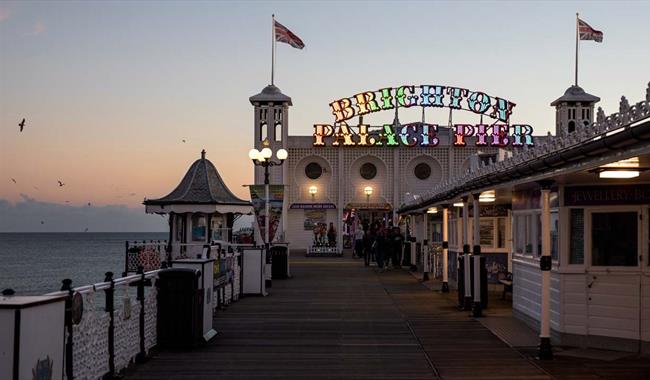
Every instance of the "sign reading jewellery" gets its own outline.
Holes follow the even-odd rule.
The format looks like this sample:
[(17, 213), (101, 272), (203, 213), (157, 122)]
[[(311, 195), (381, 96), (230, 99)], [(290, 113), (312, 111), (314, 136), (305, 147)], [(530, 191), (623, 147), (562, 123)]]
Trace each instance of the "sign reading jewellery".
[(375, 91), (362, 92), (351, 97), (343, 98), (329, 104), (335, 119), (335, 125), (325, 124), (314, 124), (313, 146), (325, 146), (328, 139), (332, 146), (413, 146), (432, 147), (438, 145), (438, 124), (412, 123), (400, 125), (385, 124), (370, 131), (370, 126), (361, 122), (355, 127), (345, 123), (353, 117), (394, 109), (398, 107), (409, 108), (415, 106), (437, 108), (445, 107), (454, 110), (464, 110), (491, 117), (497, 121), (493, 124), (457, 124), (453, 126), (453, 146), (463, 147), (467, 145), (466, 137), (476, 137), (476, 146), (505, 146), (510, 145), (516, 147), (533, 146), (533, 128), (526, 124), (509, 125), (510, 116), (515, 103), (499, 97), (491, 96), (483, 92), (469, 90), (461, 88), (436, 85), (406, 85), (395, 88), (385, 88)]

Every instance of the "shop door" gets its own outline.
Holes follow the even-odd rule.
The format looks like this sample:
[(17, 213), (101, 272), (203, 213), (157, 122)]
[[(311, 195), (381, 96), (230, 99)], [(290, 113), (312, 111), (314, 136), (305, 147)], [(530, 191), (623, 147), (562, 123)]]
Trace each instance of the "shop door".
[(641, 211), (636, 209), (618, 210), (591, 210), (588, 215), (589, 221), (588, 248), (591, 264), (587, 273), (586, 283), (587, 325), (587, 335), (613, 337), (640, 340), (641, 275)]

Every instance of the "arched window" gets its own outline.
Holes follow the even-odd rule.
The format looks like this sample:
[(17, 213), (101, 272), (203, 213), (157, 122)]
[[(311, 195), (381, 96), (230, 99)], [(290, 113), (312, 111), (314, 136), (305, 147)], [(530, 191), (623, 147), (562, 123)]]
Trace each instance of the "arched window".
[(262, 141), (266, 140), (268, 136), (267, 133), (268, 132), (267, 125), (266, 123), (261, 123), (260, 126), (260, 141)]
[(276, 123), (274, 129), (274, 140), (278, 142), (282, 141), (282, 124), (280, 123)]
[(570, 133), (574, 132), (576, 128), (575, 123), (575, 121), (571, 120), (568, 124), (568, 132)]

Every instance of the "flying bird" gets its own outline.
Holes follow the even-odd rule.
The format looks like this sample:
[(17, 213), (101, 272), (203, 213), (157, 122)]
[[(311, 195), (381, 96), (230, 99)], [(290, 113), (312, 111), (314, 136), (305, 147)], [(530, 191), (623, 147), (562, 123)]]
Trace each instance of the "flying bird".
[(65, 203), (70, 203), (70, 201), (68, 200), (66, 200)]
[(182, 142), (185, 143), (186, 141), (186, 139), (182, 139)]
[(59, 180), (57, 181), (60, 187), (63, 187), (65, 184), (61, 181)]
[(44, 223), (44, 221), (41, 221), (40, 224), (43, 225)]
[(15, 183), (17, 183), (17, 181), (13, 178), (10, 179)]
[(35, 186), (33, 187), (35, 190), (39, 190), (39, 188)]
[(18, 124), (20, 128), (20, 132), (22, 132), (24, 128), (25, 124), (25, 118), (23, 118), (21, 122)]

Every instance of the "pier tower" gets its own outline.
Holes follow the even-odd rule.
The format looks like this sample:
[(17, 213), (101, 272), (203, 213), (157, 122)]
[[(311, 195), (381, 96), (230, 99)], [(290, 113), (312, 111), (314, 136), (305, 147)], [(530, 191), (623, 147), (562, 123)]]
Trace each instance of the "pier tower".
[(555, 136), (561, 136), (575, 131), (580, 128), (591, 124), (594, 120), (594, 105), (601, 100), (600, 98), (585, 92), (581, 87), (574, 85), (565, 90), (564, 95), (552, 102), (550, 105), (556, 107), (556, 127)]

